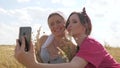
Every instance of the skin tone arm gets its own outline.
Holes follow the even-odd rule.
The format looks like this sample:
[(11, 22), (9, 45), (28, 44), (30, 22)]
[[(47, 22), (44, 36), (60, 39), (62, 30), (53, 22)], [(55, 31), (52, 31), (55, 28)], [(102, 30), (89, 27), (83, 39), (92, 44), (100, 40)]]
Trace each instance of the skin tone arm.
[(22, 41), (22, 43), (21, 48), (18, 42), (18, 40), (16, 40), (15, 56), (15, 57), (17, 60), (28, 68), (84, 68), (87, 64), (88, 62), (83, 59), (79, 57), (74, 57), (71, 62), (67, 63), (55, 64), (51, 64), (39, 63), (36, 61), (35, 54), (34, 46), (33, 45), (31, 41), (30, 46), (30, 50), (27, 52), (25, 52), (24, 48), (25, 50), (25, 40), (23, 36)]
[(40, 63), (33, 65), (35, 68), (84, 68), (86, 66), (87, 62), (85, 62), (85, 60), (78, 58), (80, 57), (77, 57), (73, 58), (73, 59), (70, 63), (66, 63), (56, 64), (42, 64)]

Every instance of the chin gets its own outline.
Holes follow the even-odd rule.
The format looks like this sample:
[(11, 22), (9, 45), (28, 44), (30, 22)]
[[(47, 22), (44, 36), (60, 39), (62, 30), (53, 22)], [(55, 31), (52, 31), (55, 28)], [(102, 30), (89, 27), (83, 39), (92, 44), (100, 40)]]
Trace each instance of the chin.
[(63, 35), (63, 33), (57, 33), (54, 35), (59, 36)]

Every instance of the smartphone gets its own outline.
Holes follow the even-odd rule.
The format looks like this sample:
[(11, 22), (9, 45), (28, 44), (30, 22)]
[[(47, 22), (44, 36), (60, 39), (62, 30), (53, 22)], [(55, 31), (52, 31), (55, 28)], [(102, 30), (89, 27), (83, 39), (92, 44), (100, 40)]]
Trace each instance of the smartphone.
[(32, 31), (31, 27), (20, 27), (19, 30), (19, 43), (21, 47), (22, 41), (22, 36), (26, 37), (25, 38), (25, 51), (29, 51), (30, 45), (31, 35), (31, 31)]

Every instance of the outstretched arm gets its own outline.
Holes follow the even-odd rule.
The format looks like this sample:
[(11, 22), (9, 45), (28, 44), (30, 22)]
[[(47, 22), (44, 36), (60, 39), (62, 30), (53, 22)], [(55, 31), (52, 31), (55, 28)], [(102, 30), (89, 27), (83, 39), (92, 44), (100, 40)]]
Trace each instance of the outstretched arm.
[(74, 57), (72, 61), (68, 63), (64, 63), (56, 64), (47, 64), (39, 63), (35, 63), (32, 68), (86, 68), (84, 67), (88, 64), (87, 63), (84, 59), (78, 57)]
[(71, 62), (67, 63), (53, 64), (38, 63), (36, 60), (35, 56), (35, 52), (34, 47), (32, 43), (32, 41), (30, 45), (30, 50), (27, 52), (26, 53), (24, 49), (25, 47), (25, 40), (23, 36), (22, 40), (22, 44), (20, 48), (19, 44), (17, 39), (16, 43), (18, 44), (16, 44), (15, 53), (15, 57), (17, 60), (28, 68), (83, 68), (87, 65), (87, 61), (86, 61), (83, 59), (79, 57), (74, 57)]

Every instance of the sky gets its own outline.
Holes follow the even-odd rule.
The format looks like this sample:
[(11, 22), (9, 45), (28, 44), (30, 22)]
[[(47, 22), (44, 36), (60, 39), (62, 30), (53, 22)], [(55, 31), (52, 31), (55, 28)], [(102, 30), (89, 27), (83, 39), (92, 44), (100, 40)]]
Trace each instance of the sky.
[(41, 28), (41, 30), (40, 35), (47, 34), (51, 34), (51, 33), (48, 26), (47, 22), (47, 18), (49, 14), (53, 12), (60, 11), (64, 13), (65, 15), (66, 20), (70, 13), (74, 11), (81, 12), (83, 7), (85, 7), (87, 13), (91, 19), (93, 28), (92, 27), (92, 31), (91, 36), (97, 40), (102, 44), (108, 43), (107, 44), (111, 45), (110, 46), (116, 47), (120, 47), (120, 30), (119, 32), (120, 26), (120, 8), (119, 10), (120, 4), (120, 0), (0, 0), (0, 44), (11, 45), (15, 45), (16, 42), (15, 42), (18, 37), (19, 31), (19, 27), (22, 26), (31, 26), (32, 28), (33, 35), (32, 37), (34, 38), (40, 26)]

